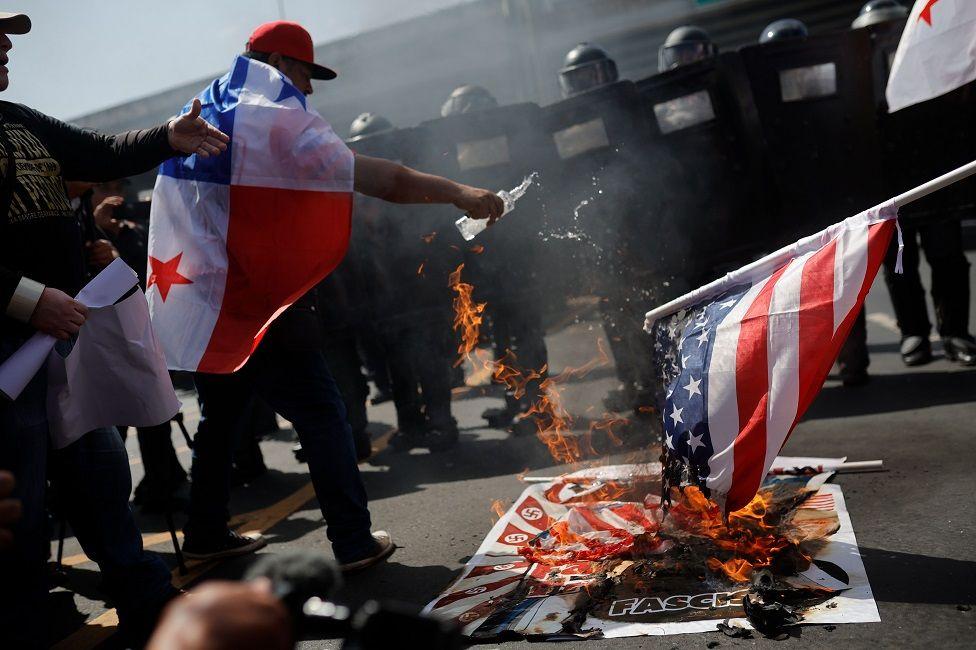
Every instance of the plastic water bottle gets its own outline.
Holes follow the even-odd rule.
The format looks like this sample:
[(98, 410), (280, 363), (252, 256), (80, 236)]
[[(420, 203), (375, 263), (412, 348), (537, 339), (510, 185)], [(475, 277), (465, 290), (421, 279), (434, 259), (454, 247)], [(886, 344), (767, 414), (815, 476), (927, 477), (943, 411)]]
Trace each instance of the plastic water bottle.
[[(520, 185), (510, 191), (502, 190), (496, 193), (502, 199), (504, 206), (502, 216), (506, 215), (514, 209), (516, 201), (520, 199), (537, 178), (538, 174), (534, 172), (526, 177)], [(473, 219), (465, 215), (458, 219), (455, 224), (465, 241), (470, 241), (488, 227), (488, 219)]]
[[(454, 223), (465, 241), (471, 241), (488, 227), (488, 219), (473, 219), (465, 214)], [(496, 194), (503, 200), (504, 206), (502, 216), (506, 215), (514, 209), (515, 202), (508, 191), (502, 190)]]

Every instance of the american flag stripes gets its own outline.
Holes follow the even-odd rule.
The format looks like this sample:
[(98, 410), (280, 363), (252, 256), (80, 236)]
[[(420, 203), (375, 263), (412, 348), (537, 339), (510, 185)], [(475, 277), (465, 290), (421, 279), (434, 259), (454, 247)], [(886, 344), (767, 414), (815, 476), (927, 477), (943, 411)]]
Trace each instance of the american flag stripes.
[(822, 387), (882, 262), (895, 226), (896, 209), (888, 206), (859, 214), (736, 272), (696, 293), (694, 305), (672, 314), (656, 314), (653, 327), (666, 389), (666, 404), (663, 412), (667, 479), (672, 482), (691, 482), (703, 488), (729, 512), (743, 507), (751, 500), (788, 436)]

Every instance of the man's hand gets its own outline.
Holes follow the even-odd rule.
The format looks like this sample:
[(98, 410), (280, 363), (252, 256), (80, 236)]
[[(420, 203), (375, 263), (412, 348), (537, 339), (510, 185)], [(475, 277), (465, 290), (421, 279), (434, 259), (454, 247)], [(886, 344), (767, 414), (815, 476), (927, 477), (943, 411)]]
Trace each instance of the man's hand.
[(118, 249), (109, 241), (104, 239), (100, 239), (93, 242), (86, 243), (86, 249), (88, 253), (88, 261), (89, 265), (100, 270), (106, 267), (119, 256)]
[(184, 596), (176, 599), (165, 610), (161, 620), (147, 646), (148, 650), (283, 650), (291, 648), (293, 643), (289, 614), (281, 602), (272, 595), (270, 583), (267, 579), (246, 583), (212, 581), (205, 584)]
[(45, 287), (30, 319), (30, 324), (38, 330), (65, 341), (77, 333), (87, 318), (88, 308), (61, 291), (49, 287)]
[(13, 475), (8, 471), (0, 471), (0, 550), (9, 549), (13, 544), (14, 539), (11, 530), (12, 526), (21, 517), (21, 503), (18, 499), (10, 498), (15, 484)]
[(488, 190), (462, 185), (460, 196), (454, 201), (454, 205), (463, 211), (472, 219), (488, 219), (490, 225), (500, 218), (504, 210), (504, 201), (494, 193)]
[(199, 99), (195, 99), (189, 112), (169, 121), (168, 134), (169, 143), (173, 148), (186, 154), (196, 154), (204, 158), (213, 155), (217, 155), (226, 150), (229, 137), (200, 117), (201, 105)]
[(124, 198), (120, 196), (111, 196), (106, 198), (94, 209), (93, 214), (95, 224), (104, 231), (113, 236), (119, 233), (121, 223), (114, 217), (114, 210), (124, 204)]

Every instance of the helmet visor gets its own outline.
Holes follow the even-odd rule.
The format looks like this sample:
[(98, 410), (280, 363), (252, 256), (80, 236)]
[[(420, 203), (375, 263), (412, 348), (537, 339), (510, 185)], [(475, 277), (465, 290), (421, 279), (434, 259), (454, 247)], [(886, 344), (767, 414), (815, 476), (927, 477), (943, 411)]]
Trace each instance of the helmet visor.
[(615, 63), (611, 60), (605, 59), (584, 64), (560, 71), (559, 82), (564, 97), (572, 96), (617, 81), (617, 71)]
[(662, 46), (659, 51), (659, 72), (662, 72), (694, 63), (712, 57), (716, 55), (716, 48), (712, 42), (698, 41), (700, 42), (688, 42)]

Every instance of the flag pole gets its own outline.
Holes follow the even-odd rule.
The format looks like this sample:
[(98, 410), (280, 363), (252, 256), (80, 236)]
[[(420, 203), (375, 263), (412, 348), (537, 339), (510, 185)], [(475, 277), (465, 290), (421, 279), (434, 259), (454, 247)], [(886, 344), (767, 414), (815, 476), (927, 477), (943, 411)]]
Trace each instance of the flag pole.
[[(976, 160), (964, 165), (884, 202), (867, 211), (878, 210), (891, 206), (900, 208), (959, 181), (976, 174)], [(649, 331), (657, 319), (695, 304), (722, 289), (728, 278), (727, 275), (647, 312), (645, 319), (645, 330)], [(815, 242), (820, 241), (823, 231), (792, 244), (787, 245), (771, 254), (742, 267), (737, 273), (741, 275), (747, 275), (759, 269), (767, 268), (771, 272), (797, 256), (798, 244), (805, 242)]]

